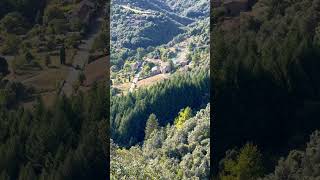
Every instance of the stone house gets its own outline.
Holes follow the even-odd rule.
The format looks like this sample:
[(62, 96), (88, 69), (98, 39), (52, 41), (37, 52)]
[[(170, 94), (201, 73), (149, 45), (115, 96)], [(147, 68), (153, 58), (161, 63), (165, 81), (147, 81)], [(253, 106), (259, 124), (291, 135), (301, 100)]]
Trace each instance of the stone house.
[(161, 72), (159, 66), (155, 66), (151, 69), (151, 73), (152, 75), (156, 75), (160, 73)]
[(137, 70), (139, 67), (141, 63), (136, 61), (137, 62), (134, 62), (130, 65), (132, 70), (133, 71)]
[(167, 62), (163, 62), (161, 65), (160, 70), (162, 74), (163, 72), (163, 74), (171, 72), (171, 67), (169, 63)]

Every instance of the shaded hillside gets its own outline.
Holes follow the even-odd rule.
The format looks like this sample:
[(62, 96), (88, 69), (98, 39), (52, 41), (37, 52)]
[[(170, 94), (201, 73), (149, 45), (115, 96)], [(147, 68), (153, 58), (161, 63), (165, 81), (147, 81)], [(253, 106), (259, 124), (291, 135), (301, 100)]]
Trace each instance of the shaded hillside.
[(320, 152), (320, 131), (316, 131), (310, 136), (310, 140), (307, 144), (306, 148), (303, 150), (292, 150), (286, 158), (281, 158), (278, 163), (279, 164), (275, 167), (275, 171), (271, 174), (262, 179), (264, 180), (276, 180), (289, 179), (293, 180), (310, 179), (310, 180), (315, 179), (319, 179), (320, 177), (319, 169), (320, 163), (319, 164)]
[[(80, 22), (76, 24), (68, 17), (83, 4), (78, 1), (36, 0), (0, 0), (0, 54), (6, 54), (5, 58), (0, 57), (0, 167), (0, 180), (24, 180), (103, 179), (107, 178), (107, 173), (109, 154), (108, 117), (110, 89), (106, 87), (106, 83), (95, 83), (84, 92), (78, 88), (70, 97), (57, 94), (67, 69), (73, 69), (70, 65), (66, 66), (65, 59), (73, 60), (74, 53), (79, 50), (80, 40), (84, 41), (85, 32), (81, 33), (81, 29), (86, 29), (86, 25)], [(107, 3), (102, 0), (97, 0), (93, 6), (101, 4)], [(98, 11), (92, 10), (87, 11), (90, 15)], [(80, 81), (85, 81), (83, 75)]]
[(172, 123), (174, 118), (181, 108), (188, 106), (194, 109), (199, 109), (208, 103), (209, 83), (209, 74), (207, 70), (202, 70), (191, 73), (174, 76), (167, 81), (161, 82), (147, 89), (142, 89), (134, 93), (123, 96), (111, 98), (111, 112), (110, 116), (111, 138), (119, 145), (128, 147), (142, 141), (144, 136), (144, 126), (150, 114), (153, 113), (159, 116), (159, 121), (160, 125), (165, 125), (168, 123)]
[(215, 135), (216, 139), (214, 143), (217, 148), (215, 158), (219, 159), (226, 150), (237, 146), (241, 146), (248, 141), (258, 145), (264, 153), (268, 153), (266, 160), (268, 170), (270, 171), (278, 157), (288, 152), (288, 150), (302, 146), (311, 132), (320, 127), (319, 119), (320, 101), (320, 80), (319, 76), (320, 60), (320, 35), (319, 18), (320, 4), (318, 0), (289, 1), (277, 1), (261, 0), (253, 7), (252, 12), (241, 13), (240, 17), (227, 18), (222, 14), (214, 14), (213, 18), (217, 23), (212, 32), (212, 70), (214, 86), (212, 93), (215, 99), (216, 118), (220, 120), (215, 123)]
[(8, 13), (13, 12), (19, 12), (25, 17), (28, 19), (29, 23), (32, 23), (36, 21), (38, 15), (36, 14), (40, 14), (43, 13), (46, 3), (46, 1), (44, 0), (26, 0), (22, 1), (12, 0), (1, 0), (0, 3), (0, 19), (5, 15)]

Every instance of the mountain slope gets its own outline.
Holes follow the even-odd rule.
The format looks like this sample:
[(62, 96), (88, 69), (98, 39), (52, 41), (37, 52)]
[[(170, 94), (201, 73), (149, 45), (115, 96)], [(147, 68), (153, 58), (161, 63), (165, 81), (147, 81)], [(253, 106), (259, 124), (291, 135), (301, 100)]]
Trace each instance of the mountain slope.
[(185, 16), (191, 18), (206, 17), (210, 16), (209, 15), (210, 8), (208, 0), (196, 0), (198, 1), (190, 0), (160, 0), (163, 2), (175, 12), (180, 14), (181, 16)]
[(209, 16), (209, 1), (205, 0), (197, 1), (193, 0), (183, 1), (176, 1), (153, 0), (149, 1), (145, 0), (114, 0), (112, 7), (111, 37), (113, 47), (120, 48), (136, 49), (139, 47), (146, 48), (150, 46), (156, 46), (167, 43), (179, 34), (185, 32), (183, 29), (188, 25), (198, 20)]
[(139, 47), (146, 48), (149, 46), (155, 46), (169, 42), (171, 39), (183, 31), (178, 23), (159, 13), (154, 11), (147, 11), (143, 9), (133, 8), (128, 6), (118, 5), (114, 5), (112, 10), (114, 15), (112, 17), (113, 19), (111, 23), (111, 35), (112, 45), (116, 48), (122, 48), (135, 49)]

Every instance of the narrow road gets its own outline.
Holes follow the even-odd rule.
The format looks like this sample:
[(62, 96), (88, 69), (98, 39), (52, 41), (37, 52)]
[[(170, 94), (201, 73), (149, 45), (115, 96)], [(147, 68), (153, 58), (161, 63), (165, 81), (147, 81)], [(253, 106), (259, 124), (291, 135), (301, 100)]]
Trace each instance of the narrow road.
[(63, 86), (60, 92), (60, 94), (64, 94), (69, 97), (72, 94), (73, 90), (73, 86), (78, 80), (78, 78), (80, 74), (84, 69), (84, 68), (88, 61), (90, 54), (90, 50), (93, 44), (95, 38), (98, 36), (103, 20), (102, 16), (101, 15), (97, 17), (90, 23), (89, 28), (90, 26), (90, 28), (87, 34), (83, 40), (82, 39), (82, 44), (80, 45), (76, 55), (75, 56), (73, 62), (72, 67), (69, 67), (69, 72), (63, 84)]
[(133, 80), (132, 81), (129, 91), (129, 92), (133, 92), (136, 87), (136, 85), (139, 80), (141, 71), (142, 71), (142, 61), (138, 68)]

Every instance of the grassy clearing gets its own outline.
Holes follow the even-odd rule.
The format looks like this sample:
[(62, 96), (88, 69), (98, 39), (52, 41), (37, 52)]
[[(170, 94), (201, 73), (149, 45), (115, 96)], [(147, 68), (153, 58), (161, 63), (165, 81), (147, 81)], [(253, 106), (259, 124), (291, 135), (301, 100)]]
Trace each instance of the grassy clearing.
[(61, 68), (57, 69), (47, 69), (42, 71), (37, 75), (21, 82), (27, 86), (31, 86), (35, 88), (37, 92), (44, 92), (53, 91), (57, 89), (57, 83), (58, 83), (64, 80), (67, 74), (68, 70), (69, 69), (66, 67)]

